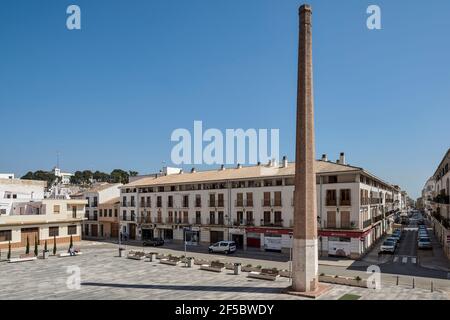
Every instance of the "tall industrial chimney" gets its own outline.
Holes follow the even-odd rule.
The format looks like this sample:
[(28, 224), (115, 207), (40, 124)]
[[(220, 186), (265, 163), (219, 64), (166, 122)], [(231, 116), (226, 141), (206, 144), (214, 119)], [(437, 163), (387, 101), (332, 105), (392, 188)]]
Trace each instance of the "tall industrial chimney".
[(299, 9), (299, 16), (300, 20), (299, 31), (298, 76), (297, 105), (295, 186), (294, 219), (293, 242), (293, 256), (292, 291), (302, 293), (315, 292), (318, 288), (318, 252), (316, 187), (315, 160), (314, 111), (312, 55), (312, 10), (310, 5), (302, 5)]

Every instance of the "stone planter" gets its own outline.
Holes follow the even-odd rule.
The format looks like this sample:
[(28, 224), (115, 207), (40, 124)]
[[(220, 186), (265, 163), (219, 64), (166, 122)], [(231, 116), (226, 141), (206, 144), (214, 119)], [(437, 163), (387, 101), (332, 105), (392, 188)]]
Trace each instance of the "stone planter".
[(340, 277), (342, 276), (337, 277), (332, 275), (320, 275), (319, 277), (319, 281), (321, 282), (328, 283), (351, 286), (367, 288), (367, 280), (362, 279), (358, 281), (354, 278), (346, 277)]
[(280, 270), (279, 273), (280, 277), (284, 277), (289, 278), (290, 276), (290, 272), (287, 270)]
[(242, 266), (241, 270), (243, 271), (241, 272), (260, 272), (261, 270), (261, 268), (253, 267)]
[(209, 261), (208, 260), (200, 259), (195, 259), (194, 262), (195, 265), (200, 265), (209, 264)]
[(235, 264), (231, 263), (225, 263), (225, 268), (228, 270), (234, 270), (234, 268)]

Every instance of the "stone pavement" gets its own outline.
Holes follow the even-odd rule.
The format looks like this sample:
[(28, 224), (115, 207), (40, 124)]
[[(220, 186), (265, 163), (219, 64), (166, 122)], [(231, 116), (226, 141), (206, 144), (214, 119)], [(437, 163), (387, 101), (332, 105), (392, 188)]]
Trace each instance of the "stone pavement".
[[(275, 281), (269, 281), (247, 278), (245, 272), (237, 276), (228, 271), (219, 274), (199, 270), (197, 266), (193, 268), (163, 265), (158, 262), (140, 261), (117, 257), (117, 248), (93, 244), (83, 248), (83, 255), (74, 257), (61, 258), (51, 257), (47, 260), (41, 260), (12, 264), (4, 262), (0, 263), (0, 299), (84, 299), (95, 300), (112, 299), (116, 300), (127, 299), (136, 299), (203, 300), (207, 299), (228, 300), (237, 300), (244, 299), (253, 300), (306, 299), (279, 293), (290, 284), (288, 278), (280, 278)], [(331, 290), (319, 299), (337, 299), (346, 294), (355, 294), (361, 296), (361, 299), (385, 299), (389, 300), (408, 299), (450, 299), (448, 292), (413, 289), (402, 287), (384, 286), (380, 291), (368, 289), (339, 286), (332, 286)], [(76, 272), (80, 271), (80, 282), (77, 281)]]

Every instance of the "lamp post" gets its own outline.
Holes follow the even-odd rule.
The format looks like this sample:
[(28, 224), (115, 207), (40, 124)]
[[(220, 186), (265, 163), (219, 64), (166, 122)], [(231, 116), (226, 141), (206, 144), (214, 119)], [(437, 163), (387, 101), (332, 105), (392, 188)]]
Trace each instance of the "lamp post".
[(289, 259), (289, 272), (290, 286), (292, 283), (292, 242), (293, 232), (289, 232), (290, 243), (290, 247), (289, 254), (290, 254)]

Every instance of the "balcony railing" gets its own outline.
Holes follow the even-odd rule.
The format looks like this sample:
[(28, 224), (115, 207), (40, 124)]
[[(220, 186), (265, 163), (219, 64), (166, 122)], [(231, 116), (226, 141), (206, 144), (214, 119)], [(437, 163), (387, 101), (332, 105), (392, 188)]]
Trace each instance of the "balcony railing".
[(341, 198), (340, 202), (340, 206), (351, 206), (351, 200), (342, 200)]
[(440, 204), (450, 204), (450, 196), (443, 195), (439, 195), (433, 199), (433, 202)]
[(254, 220), (252, 219), (234, 219), (233, 221), (233, 225), (236, 226), (254, 226)]
[(370, 203), (369, 199), (367, 198), (361, 198), (361, 205), (369, 205)]
[(248, 200), (235, 200), (235, 207), (253, 207), (253, 200), (250, 200), (246, 199)]
[(371, 198), (370, 200), (370, 204), (374, 205), (375, 204), (381, 204), (382, 202), (380, 198)]
[(372, 225), (372, 219), (367, 219), (369, 220), (365, 220), (363, 223), (363, 229), (364, 229)]
[(337, 200), (327, 199), (326, 202), (326, 206), (337, 206)]
[(351, 223), (345, 224), (341, 222), (341, 225), (336, 224), (338, 223), (330, 224), (326, 221), (322, 221), (323, 229), (327, 229), (346, 230), (353, 230), (358, 228), (356, 222), (352, 221), (349, 222)]
[(282, 200), (280, 199), (264, 199), (260, 202), (262, 203), (262, 207), (281, 207), (282, 205)]
[(152, 223), (152, 219), (151, 217), (147, 217), (141, 216), (143, 217), (138, 217), (137, 222), (142, 224), (151, 223)]
[(202, 201), (195, 201), (195, 207), (197, 208), (201, 208), (202, 207), (201, 202)]
[(140, 207), (146, 208), (151, 207), (151, 202), (140, 202)]

